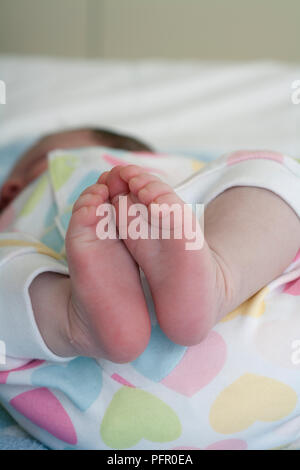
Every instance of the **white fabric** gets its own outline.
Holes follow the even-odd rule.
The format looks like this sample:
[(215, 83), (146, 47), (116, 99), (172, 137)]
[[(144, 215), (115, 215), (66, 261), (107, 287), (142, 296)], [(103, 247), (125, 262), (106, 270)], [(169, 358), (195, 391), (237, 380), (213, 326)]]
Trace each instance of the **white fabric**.
[(25, 135), (40, 134), (67, 127), (86, 125), (96, 125), (110, 127), (131, 133), (147, 140), (157, 148), (166, 149), (198, 149), (220, 152), (232, 151), (238, 148), (268, 148), (296, 156), (300, 154), (300, 105), (292, 104), (292, 83), (300, 79), (300, 66), (279, 64), (270, 62), (229, 63), (154, 61), (126, 62), (122, 61), (81, 61), (75, 60), (0, 56), (0, 78), (7, 84), (7, 105), (0, 105), (0, 145)]
[(40, 333), (35, 320), (28, 289), (33, 279), (43, 272), (56, 272), (62, 274), (68, 274), (68, 270), (64, 264), (44, 254), (36, 252), (34, 244), (38, 241), (26, 234), (2, 233), (0, 237), (0, 242), (12, 241), (28, 243), (28, 246), (0, 245), (0, 296), (1, 300), (0, 319), (0, 337), (6, 347), (6, 363), (0, 365), (0, 370), (11, 369), (20, 365), (20, 361), (27, 362), (31, 358), (60, 362), (67, 360), (52, 353), (46, 345)]

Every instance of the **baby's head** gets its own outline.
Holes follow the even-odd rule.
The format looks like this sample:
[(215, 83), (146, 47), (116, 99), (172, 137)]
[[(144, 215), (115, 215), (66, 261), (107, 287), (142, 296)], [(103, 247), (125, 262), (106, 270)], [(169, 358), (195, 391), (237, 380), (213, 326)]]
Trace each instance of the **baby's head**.
[(132, 137), (103, 129), (96, 129), (84, 128), (51, 134), (44, 137), (22, 155), (12, 170), (6, 181), (3, 185), (0, 192), (0, 210), (4, 209), (23, 189), (46, 170), (48, 165), (47, 154), (52, 150), (96, 146), (103, 146), (131, 151), (139, 151), (152, 152), (153, 150), (147, 145)]

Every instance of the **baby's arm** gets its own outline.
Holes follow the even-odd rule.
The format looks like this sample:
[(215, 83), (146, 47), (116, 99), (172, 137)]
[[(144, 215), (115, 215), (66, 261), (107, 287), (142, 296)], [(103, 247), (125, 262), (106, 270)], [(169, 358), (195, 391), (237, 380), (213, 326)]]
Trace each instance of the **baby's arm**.
[(269, 190), (253, 187), (233, 187), (220, 195), (209, 204), (205, 212), (205, 238), (209, 246), (216, 256), (224, 282), (225, 289), (223, 307), (220, 311), (219, 318), (223, 317), (264, 286), (281, 274), (293, 260), (300, 247), (300, 221), (294, 210), (278, 196)]

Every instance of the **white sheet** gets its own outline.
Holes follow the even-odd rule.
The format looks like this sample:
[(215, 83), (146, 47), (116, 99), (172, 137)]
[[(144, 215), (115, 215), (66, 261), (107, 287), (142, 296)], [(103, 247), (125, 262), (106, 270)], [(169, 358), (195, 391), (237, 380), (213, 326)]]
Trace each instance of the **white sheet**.
[(292, 82), (300, 79), (300, 66), (266, 62), (238, 63), (213, 63), (156, 61), (126, 62), (58, 60), (43, 58), (0, 57), (0, 78), (7, 84), (7, 105), (0, 105), (0, 145), (22, 137), (80, 125), (95, 125), (111, 127), (140, 136), (161, 149), (207, 150), (221, 152), (239, 148), (270, 148), (288, 153), (294, 156), (300, 156), (300, 105), (291, 104)]

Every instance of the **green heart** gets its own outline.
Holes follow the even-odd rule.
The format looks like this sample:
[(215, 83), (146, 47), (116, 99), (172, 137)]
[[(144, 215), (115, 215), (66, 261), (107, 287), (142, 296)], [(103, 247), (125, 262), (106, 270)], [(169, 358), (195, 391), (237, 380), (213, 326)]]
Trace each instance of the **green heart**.
[(78, 164), (78, 160), (76, 156), (66, 154), (68, 155), (60, 155), (50, 160), (50, 171), (54, 188), (57, 191), (66, 183), (71, 176), (75, 170)]
[(25, 216), (29, 215), (34, 209), (39, 202), (40, 202), (48, 184), (47, 175), (42, 175), (34, 190), (26, 202), (26, 203), (22, 209), (20, 215)]
[(139, 389), (127, 387), (121, 387), (115, 394), (103, 418), (101, 425), (100, 433), (104, 443), (109, 447), (117, 449), (124, 449), (129, 448), (135, 445), (143, 438), (153, 442), (168, 442), (177, 439), (181, 433), (181, 424), (175, 412), (164, 402), (148, 392)]

